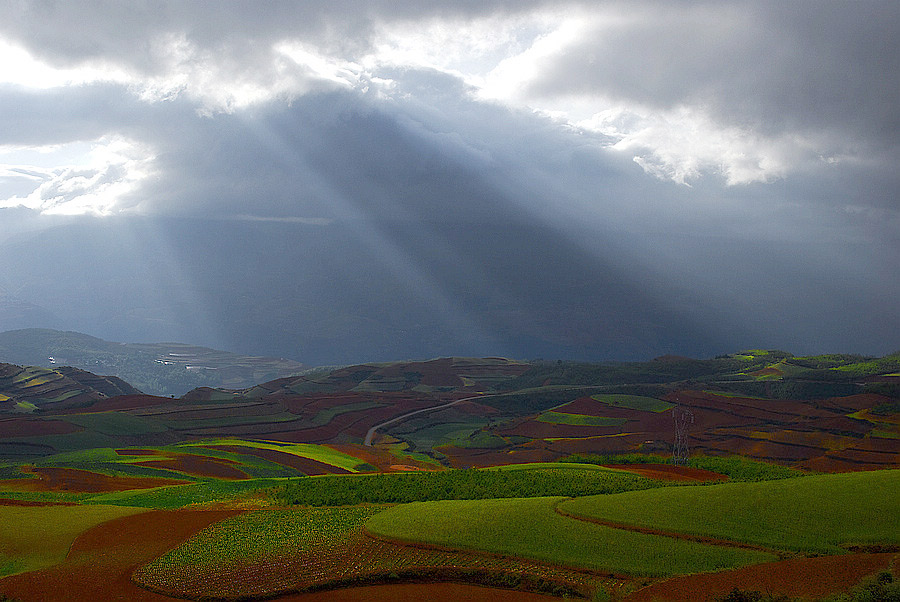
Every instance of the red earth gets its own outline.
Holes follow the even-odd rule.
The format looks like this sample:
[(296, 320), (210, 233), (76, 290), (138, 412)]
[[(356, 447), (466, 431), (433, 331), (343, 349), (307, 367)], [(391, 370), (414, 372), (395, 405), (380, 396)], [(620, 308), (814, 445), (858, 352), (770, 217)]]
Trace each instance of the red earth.
[(0, 481), (0, 486), (5, 486), (12, 490), (27, 491), (54, 491), (87, 492), (91, 493), (119, 491), (185, 484), (188, 481), (150, 477), (135, 477), (111, 476), (89, 471), (67, 468), (43, 467), (34, 467), (27, 470), (37, 478), (29, 479), (17, 479)]
[(74, 541), (65, 562), (52, 567), (0, 579), (0, 592), (8, 597), (22, 602), (56, 600), (71, 602), (95, 602), (109, 600), (127, 600), (133, 602), (161, 602), (175, 599), (142, 589), (132, 582), (131, 575), (138, 568), (180, 544), (202, 528), (236, 514), (236, 511), (190, 510), (165, 511), (157, 510), (112, 520), (88, 530)]
[(892, 553), (856, 554), (792, 559), (750, 566), (732, 570), (675, 577), (656, 583), (637, 591), (625, 599), (629, 602), (676, 601), (690, 600), (703, 601), (723, 597), (735, 588), (751, 591), (758, 591), (768, 595), (810, 598), (820, 598), (846, 591), (865, 577), (889, 568), (894, 563), (894, 574), (900, 574), (900, 567), (895, 563), (900, 554)]
[(365, 462), (374, 466), (380, 471), (387, 472), (392, 472), (392, 465), (397, 465), (402, 459), (402, 464), (415, 467), (420, 470), (434, 470), (440, 468), (426, 462), (423, 462), (407, 456), (399, 456), (386, 449), (375, 447), (364, 446), (359, 444), (328, 444), (327, 447), (346, 454), (359, 458), (361, 462)]
[(24, 437), (39, 436), (73, 433), (81, 430), (83, 428), (62, 420), (44, 419), (29, 417), (14, 417), (0, 420), (0, 438)]
[(176, 454), (171, 459), (142, 461), (135, 464), (155, 468), (168, 469), (192, 475), (210, 477), (228, 480), (249, 479), (249, 475), (235, 466), (238, 463), (231, 460), (188, 454)]

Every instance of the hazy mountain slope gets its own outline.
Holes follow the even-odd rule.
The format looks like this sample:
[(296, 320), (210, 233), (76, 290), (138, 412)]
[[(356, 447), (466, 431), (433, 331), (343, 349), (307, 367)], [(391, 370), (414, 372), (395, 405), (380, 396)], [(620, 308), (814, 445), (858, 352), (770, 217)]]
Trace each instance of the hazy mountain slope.
[(45, 329), (23, 329), (0, 333), (0, 360), (16, 364), (48, 367), (71, 366), (100, 373), (117, 375), (148, 393), (160, 395), (180, 395), (195, 387), (204, 386), (242, 389), (267, 380), (298, 373), (304, 368), (300, 363), (285, 359), (247, 356), (198, 346), (178, 343), (123, 344), (111, 342), (77, 332), (67, 332)]

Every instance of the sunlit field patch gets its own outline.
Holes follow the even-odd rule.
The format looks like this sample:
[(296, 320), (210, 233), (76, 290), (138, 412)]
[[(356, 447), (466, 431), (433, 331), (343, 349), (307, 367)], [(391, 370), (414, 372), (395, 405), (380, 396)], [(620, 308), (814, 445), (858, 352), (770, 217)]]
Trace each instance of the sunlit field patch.
[(548, 411), (540, 415), (537, 420), (545, 423), (579, 426), (619, 426), (628, 421), (624, 418), (614, 418), (599, 416), (595, 416), (580, 414), (574, 414), (552, 411)]
[(658, 576), (706, 571), (774, 560), (774, 555), (760, 551), (709, 545), (678, 539), (615, 529), (562, 516), (553, 509), (563, 498), (546, 497), (522, 499), (455, 500), (408, 504), (394, 507), (367, 520), (366, 528), (371, 534), (389, 539), (500, 554), (607, 572)]
[(846, 545), (900, 544), (900, 515), (897, 511), (897, 502), (900, 498), (900, 470), (879, 471), (822, 475), (757, 483), (731, 483), (699, 488), (672, 488), (633, 492), (611, 496), (591, 496), (565, 501), (559, 508), (570, 515), (694, 535), (719, 538), (808, 553), (842, 553)]
[(641, 411), (656, 412), (662, 412), (672, 408), (674, 404), (654, 398), (642, 396), (619, 394), (599, 394), (591, 396), (591, 399), (603, 403), (612, 407), (618, 407)]

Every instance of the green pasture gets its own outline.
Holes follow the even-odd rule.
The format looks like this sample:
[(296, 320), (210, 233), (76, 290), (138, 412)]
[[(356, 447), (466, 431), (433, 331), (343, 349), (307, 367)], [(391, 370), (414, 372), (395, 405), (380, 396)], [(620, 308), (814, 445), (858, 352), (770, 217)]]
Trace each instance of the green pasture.
[(145, 510), (105, 505), (81, 506), (57, 506), (28, 507), (14, 506), (0, 506), (0, 577), (51, 566), (64, 560), (72, 543), (79, 534), (92, 527), (109, 520), (138, 513)]
[(808, 476), (803, 478), (753, 483), (728, 483), (704, 487), (677, 487), (625, 493), (621, 495), (584, 497), (563, 502), (559, 509), (571, 515), (703, 536), (707, 536), (808, 553), (840, 553), (844, 544), (900, 544), (900, 513), (897, 508), (900, 497), (900, 470), (877, 471)]
[(556, 424), (579, 426), (619, 426), (627, 422), (627, 418), (615, 418), (578, 414), (574, 414), (552, 411), (548, 411), (538, 416), (536, 420), (542, 422)]
[(618, 407), (641, 411), (655, 412), (658, 413), (671, 409), (674, 404), (655, 398), (643, 396), (619, 394), (598, 394), (591, 396), (591, 399), (603, 403), (612, 407)]
[(527, 558), (567, 566), (617, 573), (658, 576), (716, 570), (775, 560), (775, 555), (753, 550), (706, 545), (684, 540), (615, 529), (562, 516), (554, 511), (554, 505), (565, 498), (555, 497), (516, 499), (454, 500), (414, 503), (393, 507), (368, 519), (366, 529), (374, 535), (392, 539)]

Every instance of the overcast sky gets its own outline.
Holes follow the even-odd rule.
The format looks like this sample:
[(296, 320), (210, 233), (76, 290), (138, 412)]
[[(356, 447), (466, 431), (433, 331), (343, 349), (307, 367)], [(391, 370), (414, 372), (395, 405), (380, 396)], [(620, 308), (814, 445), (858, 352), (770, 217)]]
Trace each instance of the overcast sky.
[[(141, 219), (213, 220), (239, 224), (280, 224), (353, 234), (393, 277), (417, 280), (416, 293), (447, 317), (446, 328), (465, 324), (498, 354), (525, 349), (503, 343), (509, 324), (457, 300), (446, 275), (420, 257), (421, 249), (382, 223), (399, 223), (440, 234), (448, 223), (542, 232), (534, 244), (564, 244), (627, 277), (629, 292), (646, 312), (631, 327), (648, 328), (646, 315), (708, 323), (712, 333), (645, 338), (625, 354), (733, 351), (744, 345), (775, 346), (800, 353), (842, 351), (881, 354), (900, 349), (900, 277), (900, 6), (899, 2), (465, 0), (461, 1), (120, 2), (0, 0), (0, 241), (15, 241), (51, 226), (101, 218), (111, 225)], [(66, 296), (9, 271), (0, 274), (0, 293), (60, 314)], [(498, 257), (458, 247), (459, 236), (446, 234), (432, 239), (444, 257), (464, 256), (481, 271)], [(511, 289), (528, 296), (524, 281), (540, 255), (506, 263)], [(568, 303), (602, 315), (593, 291)], [(617, 349), (592, 329), (599, 355), (615, 355)], [(434, 343), (413, 351), (442, 356), (457, 352)], [(186, 330), (184, 334), (238, 347), (234, 340)], [(571, 354), (591, 355), (591, 341), (580, 340)], [(118, 336), (153, 336), (149, 327)], [(550, 320), (543, 330), (574, 326)], [(505, 297), (506, 320), (517, 300)]]

